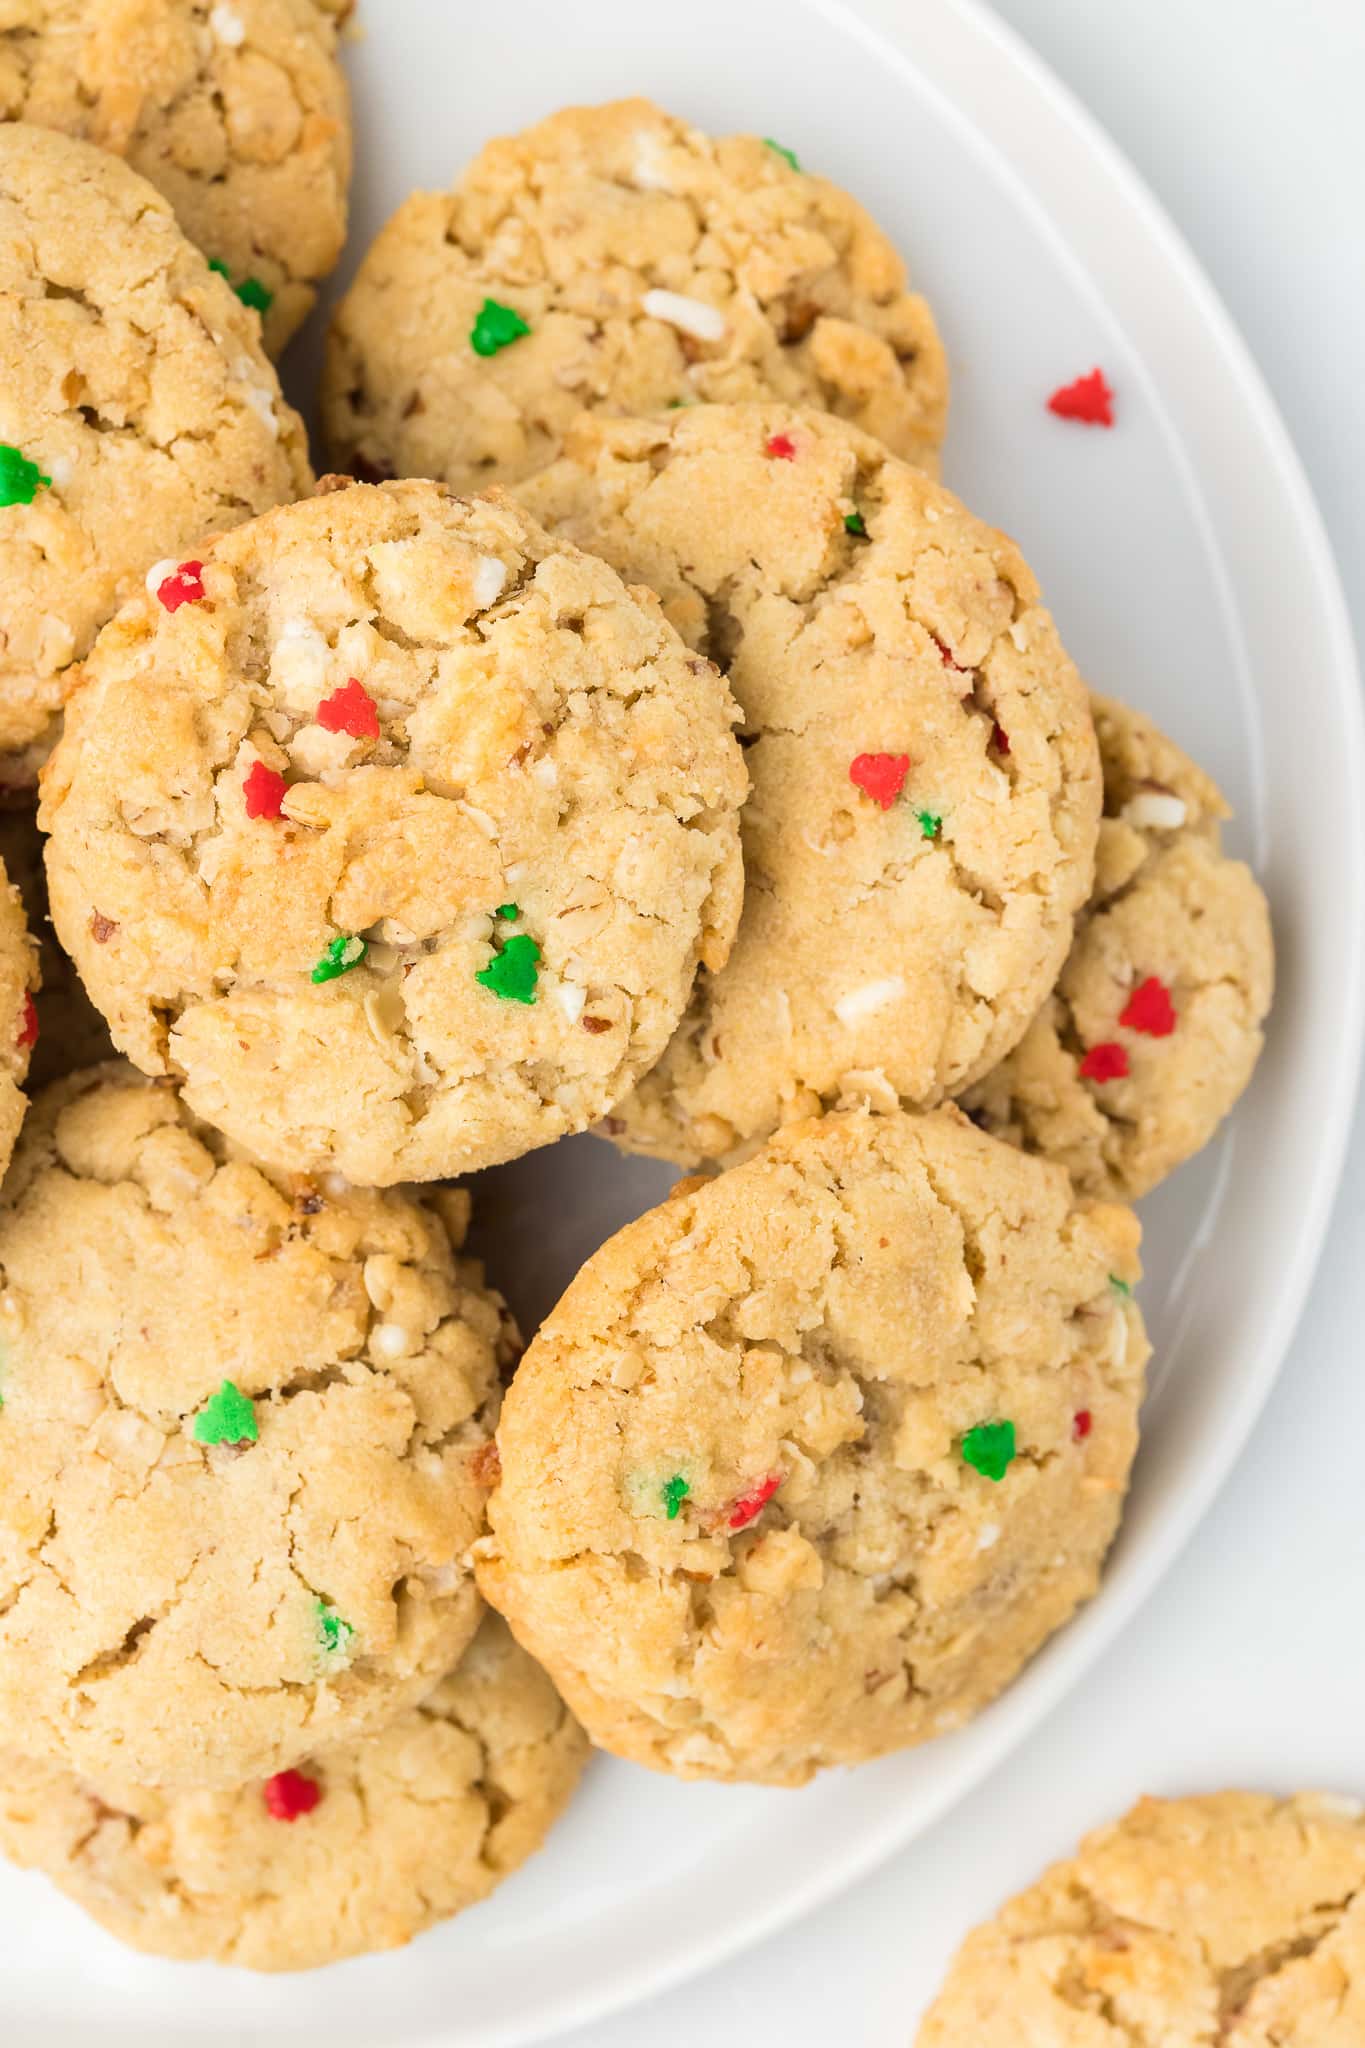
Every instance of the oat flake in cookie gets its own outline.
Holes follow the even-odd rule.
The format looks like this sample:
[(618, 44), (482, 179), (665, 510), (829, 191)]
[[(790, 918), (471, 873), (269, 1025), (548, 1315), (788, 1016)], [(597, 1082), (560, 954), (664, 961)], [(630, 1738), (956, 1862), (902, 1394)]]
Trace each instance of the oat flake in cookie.
[(463, 1557), (484, 1522), (484, 1454), (516, 1333), (477, 1269), (456, 1259), (445, 1218), (462, 1227), (461, 1197), (428, 1204), (406, 1192), (366, 1192), (260, 1169), (188, 1114), (173, 1089), (114, 1064), (60, 1082), (34, 1103), (0, 1199), (0, 1460), (0, 1745), (102, 1780), (185, 1786), (232, 1785), (290, 1767), (307, 1753), (372, 1732), (427, 1694), (471, 1639), (481, 1607)]
[(260, 313), (270, 353), (278, 354), (315, 302), (317, 282), (334, 267), (344, 240), (351, 151), (348, 93), (336, 53), (336, 12), (311, 0), (8, 0), (0, 9), (0, 118), (58, 129), (123, 158), (170, 202), (184, 232), (225, 275), (245, 305)]
[(208, 531), (236, 524), (311, 487), (304, 433), (261, 349), (259, 322), (181, 234), (167, 203), (125, 165), (86, 143), (23, 124), (0, 125), (0, 791), (29, 786), (53, 739), (61, 703), (99, 628), (163, 556), (189, 556)]
[(685, 1005), (699, 960), (718, 967), (729, 949), (741, 898), (737, 811), (746, 783), (730, 697), (716, 669), (682, 645), (648, 592), (628, 592), (611, 568), (548, 536), (510, 504), (460, 501), (432, 483), (340, 488), (219, 540), (172, 610), (149, 593), (102, 635), (46, 779), (43, 811), (54, 922), (121, 1049), (146, 1071), (182, 1073), (190, 1107), (281, 1168), (332, 1168), (367, 1186), (442, 1177), (517, 1155), (592, 1122), (659, 1056)]
[(449, 193), (414, 193), (376, 239), (334, 321), (325, 371), (323, 412), (337, 465), (366, 474), (439, 476), (461, 489), (517, 480), (552, 462), (580, 408), (632, 415), (694, 402), (780, 398), (847, 416), (908, 460), (934, 466), (945, 427), (948, 379), (945, 356), (926, 301), (907, 290), (904, 263), (857, 202), (826, 180), (794, 166), (789, 152), (751, 135), (715, 140), (641, 99), (567, 110), (484, 149)]
[(1317, 1793), (1285, 1798), (1231, 1791), (1203, 1797), (1141, 1800), (1123, 1819), (1088, 1835), (1073, 1858), (1059, 1863), (966, 1939), (917, 2038), (918, 2048), (1018, 2048), (1024, 2041), (1054, 2048), (1302, 2048), (1357, 2048), (1365, 2038), (1365, 1823), (1360, 1802)]
[(1209, 778), (1142, 715), (1098, 695), (1092, 700), (1106, 786), (1095, 887), (1057, 986), (1013, 1053), (966, 1096), (963, 1105), (983, 1129), (1065, 1165), (1082, 1193), (1132, 1200), (1144, 1194), (1208, 1142), (1245, 1088), (1259, 1056), (1274, 980), (1273, 942), (1267, 901), (1248, 866), (1221, 853), (1218, 827), (1228, 808)]
[(742, 816), (747, 893), (739, 937), (724, 971), (699, 976), (693, 1001), (662, 1061), (615, 1110), (607, 1128), (623, 1145), (688, 1165), (731, 1157), (790, 1118), (866, 1100), (878, 1107), (933, 1104), (990, 1070), (1017, 1042), (1055, 982), (1091, 884), (1101, 799), (1099, 760), (1085, 690), (1018, 551), (940, 487), (843, 422), (772, 405), (692, 409), (652, 423), (583, 418), (559, 462), (517, 492), (540, 520), (654, 588), (685, 637), (723, 665), (739, 703), (753, 795)]
[(709, 1182), (692, 1184), (609, 1240), (574, 1281), (522, 1360), (497, 1429), (502, 1474), (476, 1556), (480, 1585), (603, 1748), (680, 1776), (797, 1784), (825, 1766), (858, 1762), (959, 1727), (996, 1694), (1095, 1588), (1128, 1483), (1148, 1344), (1130, 1291), (1137, 1274), (1138, 1222), (1120, 1206), (1077, 1206), (1065, 1174), (988, 1139), (952, 1109), (919, 1116), (850, 1113), (787, 1127), (752, 1160)]
[(572, 1795), (587, 1754), (587, 1742), (543, 1672), (515, 1645), (501, 1621), (489, 1615), (458, 1666), (427, 1698), (369, 1737), (311, 1755), (297, 1768), (226, 1791), (159, 1792), (151, 1787), (92, 1786), (59, 1765), (0, 1752), (0, 1847), (14, 1862), (43, 1872), (108, 1930), (135, 1948), (183, 1960), (209, 1960), (264, 1971), (301, 1970), (396, 1946), (487, 1896), (536, 1851)]

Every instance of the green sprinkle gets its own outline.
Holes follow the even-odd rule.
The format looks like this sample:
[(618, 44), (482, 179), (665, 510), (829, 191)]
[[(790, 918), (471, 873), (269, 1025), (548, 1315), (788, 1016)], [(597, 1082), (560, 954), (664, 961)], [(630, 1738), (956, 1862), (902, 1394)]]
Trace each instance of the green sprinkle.
[(513, 922), (517, 921), (521, 915), (520, 906), (513, 902), (499, 906), (494, 914), (496, 918), (506, 921)]
[(264, 316), (274, 303), (274, 294), (263, 282), (253, 276), (249, 276), (240, 284), (233, 284), (229, 267), (220, 259), (211, 259), (209, 263), (210, 270), (221, 276), (230, 283), (240, 302)]
[(513, 309), (490, 298), (486, 298), (476, 318), (469, 338), (474, 351), (481, 356), (490, 357), (531, 332), (529, 324)]
[(1012, 1421), (1004, 1420), (980, 1425), (967, 1431), (961, 1439), (961, 1454), (965, 1462), (989, 1481), (998, 1482), (1003, 1478), (1015, 1455), (1016, 1445), (1015, 1425)]
[(690, 1483), (685, 1476), (678, 1474), (667, 1480), (662, 1490), (667, 1517), (670, 1521), (677, 1519), (681, 1506), (690, 1494)]
[(355, 1632), (353, 1626), (344, 1620), (335, 1608), (324, 1600), (318, 1598), (315, 1609), (317, 1631), (322, 1652), (325, 1657), (334, 1658), (346, 1655)]
[(915, 814), (925, 840), (934, 840), (939, 837), (942, 827), (942, 817), (927, 810), (920, 810)]
[(233, 1382), (224, 1379), (219, 1390), (208, 1402), (195, 1419), (193, 1435), (198, 1442), (207, 1445), (254, 1443), (259, 1439), (259, 1429), (252, 1400), (244, 1395)]
[(502, 999), (529, 1005), (534, 1003), (541, 951), (536, 941), (525, 933), (509, 937), (486, 968), (477, 972), (475, 981)]
[(856, 537), (866, 537), (867, 531), (865, 522), (862, 514), (856, 510), (844, 517), (844, 525), (846, 532)]
[(1114, 1293), (1122, 1298), (1131, 1298), (1133, 1293), (1132, 1285), (1116, 1274), (1109, 1274), (1109, 1284)]
[(801, 167), (795, 152), (771, 138), (764, 138), (765, 145), (777, 155), (785, 160), (793, 171), (799, 172)]
[(342, 934), (330, 942), (323, 956), (312, 969), (311, 979), (314, 984), (323, 984), (334, 980), (362, 963), (368, 954), (368, 943), (359, 936)]
[(10, 444), (0, 443), (0, 507), (32, 504), (39, 487), (50, 488), (52, 479), (41, 472), (37, 464), (27, 459), (20, 449)]
[(667, 409), (680, 409), (695, 405), (697, 403), (696, 399), (689, 397), (675, 397), (667, 401)]

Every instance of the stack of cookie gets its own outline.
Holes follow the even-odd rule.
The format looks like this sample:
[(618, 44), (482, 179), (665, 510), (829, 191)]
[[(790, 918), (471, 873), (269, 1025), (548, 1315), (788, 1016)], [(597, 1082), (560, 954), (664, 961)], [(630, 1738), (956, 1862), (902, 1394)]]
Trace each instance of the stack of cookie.
[[(1269, 921), (1253, 878), (1219, 850), (1219, 792), (1141, 715), (1088, 695), (1020, 554), (935, 480), (947, 375), (931, 314), (873, 221), (772, 142), (712, 139), (640, 101), (563, 114), (483, 152), (450, 195), (415, 195), (380, 236), (334, 322), (322, 396), (337, 471), (312, 493), (301, 427), (280, 398), (257, 323), (134, 171), (80, 139), (0, 128), (1, 312), (30, 380), (0, 399), (13, 499), (1, 516), (0, 730), (17, 799), (39, 766), (56, 983), (76, 1050), (49, 1068), (1, 1191), (0, 1839), (129, 1940), (163, 1952), (290, 1968), (396, 1941), (469, 1902), (533, 1849), (570, 1793), (586, 1741), (679, 1776), (789, 1784), (955, 1728), (996, 1694), (1095, 1588), (1133, 1463), (1148, 1346), (1136, 1300), (1140, 1195), (1207, 1141), (1251, 1074), (1271, 987)], [(461, 1253), (469, 1197), (449, 1182), (586, 1129), (695, 1173), (592, 1257), (523, 1357), (500, 1299)], [(344, 178), (345, 133), (328, 137), (334, 21), (309, 0), (164, 1), (165, 37), (242, 90), (303, 47), (297, 178)], [(123, 153), (163, 160), (214, 94), (145, 65)], [(287, 327), (336, 248), (295, 259), (288, 200), (249, 246)], [(8, 1084), (18, 1129), (37, 957), (14, 898), (1, 994), (19, 1019)], [(22, 41), (15, 112), (64, 126), (42, 24)], [(187, 230), (228, 243), (192, 181), (165, 185)], [(98, 10), (39, 7), (53, 50)], [(103, 1026), (129, 1064), (88, 1065)], [(16, 865), (33, 870), (28, 814), (14, 820)], [(93, 33), (81, 61), (118, 98)]]

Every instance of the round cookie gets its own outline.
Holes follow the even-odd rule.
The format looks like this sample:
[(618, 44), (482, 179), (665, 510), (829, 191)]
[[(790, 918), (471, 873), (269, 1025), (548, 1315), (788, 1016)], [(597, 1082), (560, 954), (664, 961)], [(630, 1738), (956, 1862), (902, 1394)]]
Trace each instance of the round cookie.
[(274, 371), (261, 352), (259, 323), (179, 232), (169, 206), (124, 164), (87, 144), (23, 124), (0, 125), (0, 784), (24, 787), (50, 744), (72, 671), (116, 607), (164, 557), (188, 553), (207, 531), (239, 522), (310, 487), (303, 424), (282, 400)]
[(366, 1192), (260, 1169), (187, 1114), (173, 1090), (115, 1064), (61, 1081), (34, 1104), (0, 1199), (0, 1457), (0, 1744), (104, 1780), (202, 1786), (237, 1783), (374, 1730), (427, 1693), (473, 1635), (480, 1607), (463, 1554), (483, 1523), (485, 1454), (503, 1365), (512, 1357), (511, 1323), (475, 1269), (457, 1263), (440, 1213), (406, 1192)]
[(484, 149), (449, 193), (414, 193), (373, 243), (333, 323), (324, 372), (323, 415), (338, 466), (366, 475), (434, 475), (464, 490), (525, 478), (554, 459), (580, 408), (636, 415), (675, 405), (777, 398), (847, 416), (907, 460), (934, 467), (946, 424), (947, 362), (926, 301), (908, 292), (902, 259), (858, 203), (825, 179), (794, 169), (786, 152), (749, 135), (716, 140), (640, 99), (568, 110)]
[(303, 1970), (401, 1944), (486, 1897), (537, 1850), (572, 1795), (587, 1755), (587, 1742), (543, 1672), (518, 1648), (497, 1616), (488, 1616), (457, 1668), (423, 1701), (368, 1738), (318, 1753), (296, 1773), (223, 1791), (96, 1790), (59, 1765), (0, 1755), (0, 1849), (18, 1864), (41, 1871), (112, 1933), (135, 1948), (182, 1960), (206, 1960), (266, 1971)]
[(708, 1182), (685, 1183), (666, 1204), (623, 1229), (588, 1262), (525, 1354), (498, 1424), (500, 1476), (475, 1558), (480, 1585), (603, 1748), (680, 1776), (798, 1784), (822, 1767), (858, 1762), (959, 1727), (992, 1698), (1095, 1588), (1128, 1480), (1148, 1345), (1131, 1293), (1139, 1231), (1130, 1210), (1077, 1206), (1064, 1173), (991, 1141), (950, 1108), (919, 1117), (854, 1112), (786, 1127), (754, 1159)]
[(656, 589), (683, 635), (723, 664), (739, 702), (753, 794), (742, 817), (747, 893), (739, 938), (723, 972), (700, 976), (688, 1012), (661, 1062), (613, 1112), (606, 1129), (625, 1146), (689, 1165), (731, 1157), (782, 1121), (866, 1099), (878, 1107), (931, 1104), (988, 1072), (1018, 1040), (1056, 980), (1091, 883), (1102, 786), (1085, 691), (1017, 550), (937, 485), (842, 422), (777, 406), (687, 410), (661, 422), (581, 421), (562, 460), (518, 493), (540, 519)]
[(31, 807), (0, 808), (0, 859), (21, 900), (29, 931), (37, 945), (38, 977), (34, 998), (38, 1034), (30, 1046), (27, 1086), (33, 1092), (79, 1068), (93, 1065), (114, 1056), (108, 1028), (87, 998), (74, 965), (56, 941), (49, 918), (42, 838)]
[(609, 567), (546, 535), (510, 503), (460, 501), (433, 483), (340, 488), (231, 534), (205, 552), (204, 601), (167, 615), (149, 599), (132, 604), (100, 640), (46, 778), (43, 814), (55, 925), (120, 1047), (147, 1071), (183, 1074), (190, 1107), (278, 1166), (332, 1167), (369, 1186), (448, 1176), (517, 1155), (591, 1123), (659, 1056), (687, 1001), (698, 961), (723, 962), (737, 921), (741, 889), (737, 810), (746, 786), (731, 700), (718, 671), (682, 646), (648, 592), (629, 592)]
[(969, 1115), (992, 1134), (1063, 1164), (1083, 1193), (1132, 1200), (1147, 1192), (1207, 1143), (1246, 1087), (1260, 1053), (1275, 974), (1269, 907), (1250, 869), (1219, 850), (1219, 822), (1229, 811), (1214, 783), (1146, 718), (1098, 695), (1092, 701), (1104, 772), (1105, 802), (1094, 891), (1056, 988), (1011, 1056), (962, 1099)]
[(28, 1105), (25, 1089), (33, 1049), (38, 1040), (39, 1021), (34, 999), (39, 983), (38, 949), (32, 937), (20, 892), (10, 879), (4, 860), (0, 858), (0, 1021), (0, 1071), (0, 1178), (6, 1173)]
[(311, 310), (318, 282), (334, 268), (345, 238), (351, 147), (348, 92), (337, 57), (335, 13), (315, 0), (10, 0), (0, 11), (0, 120), (19, 120), (75, 136), (123, 158), (170, 202), (185, 234), (227, 276), (246, 304), (262, 314), (266, 347), (277, 355)]
[(1358, 2048), (1365, 2035), (1365, 1822), (1359, 1802), (1306, 1794), (1284, 1800), (1241, 1791), (1167, 1801), (1145, 1798), (1123, 1819), (1086, 1837), (1074, 1859), (1060, 1863), (966, 1939), (917, 2038), (917, 2048), (1016, 2048), (1024, 2041), (1060, 2048), (1336, 2048)]

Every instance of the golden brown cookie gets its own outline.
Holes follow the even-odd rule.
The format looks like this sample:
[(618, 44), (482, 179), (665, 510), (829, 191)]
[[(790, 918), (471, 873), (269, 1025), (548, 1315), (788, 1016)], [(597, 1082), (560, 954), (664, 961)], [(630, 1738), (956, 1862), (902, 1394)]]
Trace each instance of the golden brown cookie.
[(123, 158), (170, 202), (184, 232), (227, 277), (245, 304), (261, 313), (267, 349), (278, 354), (315, 302), (317, 283), (333, 269), (345, 238), (351, 147), (348, 92), (336, 55), (336, 12), (314, 0), (5, 0), (0, 7), (0, 118), (61, 130)]
[(687, 1001), (698, 961), (723, 962), (737, 922), (741, 887), (737, 811), (746, 786), (730, 695), (712, 664), (687, 652), (648, 592), (629, 592), (609, 567), (546, 535), (510, 503), (460, 501), (433, 483), (344, 487), (240, 529), (206, 550), (200, 598), (169, 613), (144, 596), (102, 635), (44, 784), (53, 921), (118, 1044), (144, 1071), (183, 1074), (189, 1105), (267, 1160), (284, 1167), (333, 1168), (368, 1186), (442, 1177), (511, 1157), (592, 1123), (660, 1054)]
[(456, 1261), (441, 1213), (406, 1192), (370, 1193), (260, 1169), (187, 1113), (173, 1088), (115, 1064), (58, 1083), (34, 1104), (0, 1199), (0, 1460), (0, 1744), (97, 1778), (179, 1786), (232, 1785), (374, 1730), (427, 1693), (473, 1635), (480, 1607), (463, 1554), (483, 1523), (483, 1453), (514, 1332), (478, 1271)]
[(783, 1121), (837, 1105), (931, 1105), (987, 1071), (1016, 1043), (1057, 978), (1091, 884), (1102, 787), (1085, 691), (1017, 550), (940, 487), (843, 422), (772, 405), (688, 410), (656, 423), (582, 419), (560, 462), (518, 491), (539, 519), (656, 589), (683, 636), (723, 664), (740, 705), (753, 795), (742, 816), (747, 895), (739, 937), (724, 970), (700, 975), (691, 1005), (663, 1058), (612, 1114), (606, 1129), (625, 1146), (688, 1165), (734, 1156)]
[(1128, 1481), (1148, 1347), (1132, 1295), (1139, 1231), (1130, 1210), (1076, 1205), (1065, 1174), (984, 1137), (953, 1109), (918, 1117), (853, 1113), (786, 1127), (748, 1164), (694, 1184), (617, 1234), (588, 1262), (526, 1352), (497, 1428), (501, 1474), (476, 1557), (480, 1585), (603, 1748), (679, 1776), (797, 1784), (822, 1767), (861, 1761), (958, 1727), (986, 1704), (1095, 1588)]
[(422, 1702), (366, 1738), (320, 1752), (295, 1769), (232, 1790), (164, 1792), (149, 1787), (95, 1788), (60, 1765), (0, 1754), (0, 1848), (17, 1863), (43, 1872), (108, 1930), (135, 1948), (183, 1960), (205, 1959), (265, 1971), (301, 1970), (396, 1946), (486, 1897), (536, 1851), (570, 1799), (588, 1753), (586, 1740), (546, 1677), (490, 1615), (455, 1670)]
[(795, 169), (786, 151), (749, 135), (716, 140), (640, 99), (568, 109), (481, 152), (449, 193), (414, 193), (374, 242), (332, 327), (324, 380), (324, 417), (338, 466), (368, 475), (435, 475), (464, 490), (525, 477), (553, 460), (580, 408), (639, 415), (671, 405), (778, 397), (846, 416), (909, 461), (934, 466), (945, 428), (948, 378), (945, 355), (926, 301), (908, 291), (904, 263), (857, 202), (821, 177)]
[(1274, 981), (1273, 943), (1267, 902), (1249, 867), (1221, 853), (1218, 827), (1228, 808), (1210, 779), (1142, 715), (1096, 695), (1093, 705), (1106, 785), (1095, 888), (1056, 988), (1012, 1055), (963, 1097), (963, 1105), (984, 1130), (1065, 1165), (1082, 1193), (1134, 1200), (1208, 1143), (1247, 1085), (1259, 1055)]
[(18, 123), (0, 126), (0, 785), (24, 787), (49, 747), (75, 665), (88, 653), (99, 628), (158, 561), (160, 583), (205, 535), (290, 498), (311, 485), (303, 425), (282, 400), (276, 375), (261, 351), (259, 323), (182, 235), (167, 203), (125, 165), (84, 142)]
[(1197, 1798), (1141, 1801), (1125, 1818), (1086, 1837), (1074, 1859), (1060, 1863), (966, 1939), (916, 2040), (920, 2048), (1149, 2048), (1357, 2048), (1365, 2038), (1365, 1822), (1359, 1802), (1308, 1794), (1284, 1800), (1240, 1791)]

